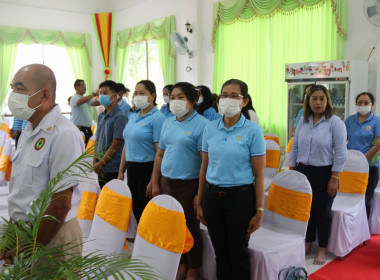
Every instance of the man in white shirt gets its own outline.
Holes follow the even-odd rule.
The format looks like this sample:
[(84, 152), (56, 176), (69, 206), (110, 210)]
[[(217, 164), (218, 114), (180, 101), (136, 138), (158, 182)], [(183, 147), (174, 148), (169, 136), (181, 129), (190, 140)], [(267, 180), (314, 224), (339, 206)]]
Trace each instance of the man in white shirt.
[(94, 93), (84, 96), (86, 89), (86, 85), (84, 80), (77, 79), (74, 83), (74, 87), (76, 92), (72, 97), (70, 101), (70, 105), (72, 113), (71, 117), (71, 121), (79, 128), (79, 130), (83, 132), (85, 136), (85, 143), (86, 145), (90, 138), (93, 134), (91, 129), (92, 123), (92, 119), (91, 106), (98, 106), (99, 102), (94, 99), (94, 97), (98, 96), (98, 93)]
[[(40, 192), (48, 187), (49, 180), (65, 169), (84, 152), (84, 144), (79, 131), (72, 122), (62, 115), (59, 106), (55, 102), (56, 81), (54, 74), (51, 69), (44, 65), (38, 64), (32, 64), (22, 67), (15, 75), (12, 82), (12, 90), (8, 102), (11, 112), (17, 117), (23, 120), (28, 120), (28, 123), (20, 137), (18, 146), (13, 161), (12, 174), (9, 188), (8, 207), (9, 215), (12, 221), (22, 220), (26, 222), (31, 222), (26, 213), (31, 211), (30, 203), (39, 196)], [(56, 186), (56, 192), (52, 197), (50, 204), (45, 210), (44, 215), (52, 215), (59, 221), (43, 219), (40, 223), (37, 240), (45, 246), (59, 246), (71, 242), (69, 252), (75, 255), (81, 255), (81, 229), (76, 218), (77, 206), (79, 205), (80, 195), (77, 178), (70, 177), (59, 182)], [(4, 259), (8, 263), (12, 263), (15, 250), (0, 253), (0, 259)]]

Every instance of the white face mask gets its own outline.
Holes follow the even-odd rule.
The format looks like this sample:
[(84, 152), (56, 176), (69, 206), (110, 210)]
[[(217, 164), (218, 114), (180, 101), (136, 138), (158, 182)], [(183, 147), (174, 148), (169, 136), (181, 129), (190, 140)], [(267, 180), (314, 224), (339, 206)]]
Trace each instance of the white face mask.
[(199, 97), (199, 100), (198, 98), (197, 104), (201, 104), (204, 100), (204, 98), (203, 97)]
[(148, 101), (148, 96), (135, 96), (134, 99), (134, 105), (138, 108), (143, 110), (144, 109), (148, 108), (150, 104)]
[(223, 98), (219, 100), (219, 103), (218, 107), (219, 113), (223, 114), (228, 117), (231, 117), (237, 115), (241, 110), (240, 105), (242, 101), (242, 100), (233, 99), (229, 98)]
[(34, 108), (30, 108), (28, 105), (28, 99), (42, 91), (44, 89), (42, 89), (38, 91), (29, 96), (24, 94), (17, 93), (12, 91), (10, 94), (8, 101), (8, 106), (12, 114), (19, 119), (24, 120), (29, 120), (30, 117), (34, 114), (35, 110), (35, 109), (39, 108), (42, 104), (41, 104)]
[(178, 117), (183, 117), (189, 111), (186, 106), (187, 105), (187, 101), (179, 100), (173, 100), (171, 101), (170, 102), (170, 109), (172, 113)]
[(356, 110), (360, 115), (364, 116), (370, 112), (371, 110), (371, 105), (367, 105), (369, 106), (356, 106)]
[(163, 99), (166, 104), (169, 103), (170, 99), (171, 98), (167, 95), (165, 95), (164, 94)]

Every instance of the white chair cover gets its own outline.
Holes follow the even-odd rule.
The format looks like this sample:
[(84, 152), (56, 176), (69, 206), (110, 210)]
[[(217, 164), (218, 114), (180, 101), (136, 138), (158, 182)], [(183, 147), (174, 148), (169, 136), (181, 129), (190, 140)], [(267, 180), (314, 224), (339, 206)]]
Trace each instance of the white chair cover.
[(100, 192), (100, 187), (98, 181), (97, 175), (94, 171), (88, 174), (88, 178), (80, 178), (80, 182), (78, 187), (81, 193), (81, 200), (79, 204), (78, 212), (79, 214), (77, 218), (82, 230), (82, 241), (86, 242), (91, 230), (92, 225), (94, 216), (96, 204), (90, 204), (94, 201), (90, 200), (96, 196), (96, 201), (99, 196)]
[[(9, 190), (8, 186), (1, 186), (0, 189), (0, 217), (6, 218), (4, 219), (9, 220), (8, 207), (8, 202), (7, 197), (8, 199)], [(0, 223), (2, 223), (4, 221), (0, 218)]]
[[(307, 226), (307, 221), (303, 221), (284, 216), (270, 210), (266, 207), (262, 225), (260, 229), (252, 234), (249, 244), (249, 249), (251, 253), (251, 262), (252, 274), (251, 279), (276, 279), (280, 270), (289, 266), (305, 267), (305, 251), (304, 242)], [(303, 208), (307, 215), (310, 213), (312, 189), (305, 175), (295, 171), (288, 170), (277, 174), (272, 183), (284, 189), (290, 190), (295, 193), (305, 194), (309, 195), (310, 200), (297, 200), (295, 196), (289, 196), (289, 204), (293, 203), (297, 205), (297, 209)], [(274, 187), (273, 193), (269, 192), (268, 199), (278, 191)], [(304, 202), (304, 206), (299, 204)]]
[(281, 154), (279, 145), (274, 141), (272, 140), (265, 140), (266, 150), (266, 164), (264, 172), (264, 180), (265, 190), (267, 190), (276, 174), (277, 174), (279, 165), (280, 157)]
[(10, 157), (12, 149), (12, 144), (10, 139), (6, 139), (8, 140), (5, 140), (5, 143), (1, 152), (0, 161), (0, 186), (5, 186), (7, 185), (6, 176), (8, 168), (8, 166), (10, 163)]
[[(116, 225), (110, 223), (110, 221), (116, 223), (120, 222), (124, 224), (129, 223), (131, 208), (131, 193), (127, 185), (122, 181), (115, 179), (107, 183), (102, 190), (99, 197), (90, 233), (87, 240), (83, 247), (83, 255), (85, 255), (99, 251), (104, 254), (104, 252), (118, 254), (122, 253), (127, 234), (127, 229), (123, 230), (119, 229)], [(102, 196), (107, 196), (107, 191), (110, 190), (118, 195), (113, 196), (109, 201), (105, 202), (105, 205), (101, 205)], [(104, 215), (102, 211), (106, 210), (106, 212), (108, 221), (102, 218)], [(114, 210), (118, 212), (115, 213), (111, 212)], [(110, 207), (112, 206), (118, 206), (116, 207)]]
[[(169, 279), (167, 280), (175, 279), (181, 255), (181, 253), (171, 252), (173, 251), (166, 250), (148, 242), (141, 237), (138, 232), (137, 232), (133, 250), (132, 255), (132, 259), (139, 259), (146, 263), (157, 271), (162, 275), (164, 279)], [(164, 208), (177, 212), (184, 213), (181, 204), (177, 200), (172, 197), (168, 195), (159, 195), (150, 200), (155, 204)], [(162, 219), (162, 223), (171, 224), (169, 223), (173, 222), (160, 216), (161, 217), (150, 217), (153, 219)], [(148, 204), (145, 209), (142, 215), (140, 222), (144, 217), (147, 208), (151, 206)], [(152, 227), (151, 230), (153, 232), (156, 230)], [(176, 234), (173, 231), (172, 235)]]
[[(278, 214), (267, 209), (265, 209), (263, 221), (261, 228), (252, 234), (249, 243), (249, 249), (251, 256), (251, 279), (258, 280), (278, 280), (277, 276), (280, 270), (289, 266), (305, 266), (305, 247), (304, 242), (307, 226), (307, 222), (297, 220)], [(312, 190), (306, 176), (296, 171), (291, 171), (287, 170), (277, 174), (271, 183), (278, 186), (299, 193), (311, 196), (308, 203), (305, 199), (305, 205), (298, 205), (300, 210), (304, 206), (302, 211), (310, 212)], [(203, 265), (201, 271), (201, 276), (205, 279), (211, 280), (216, 279), (216, 272), (215, 257), (211, 242), (208, 233), (203, 226), (202, 234), (204, 250), (203, 255)], [(275, 186), (272, 191), (276, 192)], [(294, 202), (300, 203), (299, 199)], [(275, 195), (271, 192), (269, 195)]]
[(379, 183), (377, 187), (376, 187), (374, 195), (372, 204), (370, 217), (369, 221), (370, 225), (370, 233), (373, 234), (380, 234), (380, 187)]
[[(332, 207), (332, 223), (330, 236), (327, 249), (339, 257), (343, 257), (345, 256), (361, 243), (371, 238), (370, 235), (365, 206), (365, 195), (357, 193), (344, 193), (338, 190), (338, 192), (334, 200)], [(368, 173), (369, 170), (368, 163), (365, 157), (361, 152), (353, 150), (348, 150), (346, 162), (344, 166), (344, 171), (356, 173)], [(355, 187), (365, 189), (367, 184), (366, 181), (363, 186), (352, 186)], [(345, 188), (340, 181), (340, 189)], [(339, 176), (342, 177), (343, 173)]]

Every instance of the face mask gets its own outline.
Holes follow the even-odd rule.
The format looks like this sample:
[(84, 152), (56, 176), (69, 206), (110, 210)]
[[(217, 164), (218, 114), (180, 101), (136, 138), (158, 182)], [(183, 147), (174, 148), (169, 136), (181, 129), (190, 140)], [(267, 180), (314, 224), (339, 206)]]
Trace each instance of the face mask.
[(12, 91), (10, 94), (8, 101), (8, 106), (12, 114), (19, 119), (24, 120), (29, 120), (30, 117), (34, 114), (35, 110), (35, 109), (39, 108), (42, 104), (41, 104), (34, 108), (30, 108), (28, 105), (28, 99), (42, 91), (44, 89), (42, 89), (38, 91), (29, 96), (24, 94), (17, 93)]
[(169, 103), (170, 99), (168, 95), (164, 95), (163, 98), (163, 99), (166, 104)]
[(356, 110), (360, 115), (364, 116), (370, 112), (371, 110), (371, 105), (367, 105), (369, 106), (356, 106)]
[(198, 98), (197, 104), (201, 104), (204, 100), (204, 98), (203, 97), (199, 97), (199, 100)]
[(171, 101), (170, 102), (170, 109), (172, 113), (178, 117), (183, 117), (189, 111), (186, 107), (187, 103), (187, 101), (179, 100), (173, 100)]
[(149, 104), (148, 100), (148, 96), (135, 96), (134, 98), (134, 102), (136, 107), (143, 110), (144, 109), (148, 108), (150, 104)]
[(229, 98), (219, 99), (219, 104), (218, 109), (219, 113), (223, 114), (228, 117), (231, 117), (237, 115), (241, 110), (240, 105), (242, 101), (242, 100), (231, 99)]
[(106, 95), (103, 95), (103, 94), (99, 96), (99, 103), (104, 106), (107, 107), (113, 102), (110, 100), (110, 96)]

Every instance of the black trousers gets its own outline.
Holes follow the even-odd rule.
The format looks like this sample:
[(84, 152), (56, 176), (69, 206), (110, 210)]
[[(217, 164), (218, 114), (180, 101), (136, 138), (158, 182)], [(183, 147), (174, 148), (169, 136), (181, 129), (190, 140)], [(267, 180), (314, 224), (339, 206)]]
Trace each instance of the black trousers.
[(312, 202), (310, 216), (307, 229), (306, 238), (306, 242), (312, 242), (316, 240), (316, 232), (318, 235), (318, 239), (319, 247), (326, 248), (327, 246), (330, 234), (332, 217), (331, 210), (333, 202), (335, 197), (330, 197), (327, 192), (327, 186), (332, 174), (331, 170), (332, 166), (315, 166), (299, 164), (296, 169), (298, 171), (305, 175), (309, 181), (312, 188)]
[(98, 182), (101, 189), (102, 189), (104, 185), (113, 179), (117, 179), (118, 177), (118, 172), (112, 172), (108, 173), (104, 172), (104, 176), (102, 178), (99, 174), (98, 177)]
[(371, 210), (371, 207), (375, 189), (378, 183), (379, 179), (379, 168), (375, 166), (371, 166), (370, 168), (369, 166), (369, 175), (367, 189), (366, 187), (365, 200), (366, 208), (367, 218), (369, 218)]
[(126, 162), (127, 175), (128, 181), (128, 185), (130, 189), (132, 196), (133, 204), (133, 212), (138, 224), (143, 211), (149, 200), (146, 196), (146, 192), (147, 186), (151, 178), (152, 173), (153, 169), (153, 161), (151, 162)]
[(89, 140), (93, 134), (91, 128), (91, 127), (78, 126), (79, 130), (83, 132), (85, 136), (85, 144), (86, 146)]
[(250, 254), (248, 248), (249, 237), (247, 235), (247, 231), (250, 219), (256, 214), (256, 206), (255, 191), (253, 185), (246, 185), (227, 188), (206, 184), (203, 195), (202, 206), (209, 233), (215, 252), (216, 257), (217, 275), (218, 280), (250, 280)]

